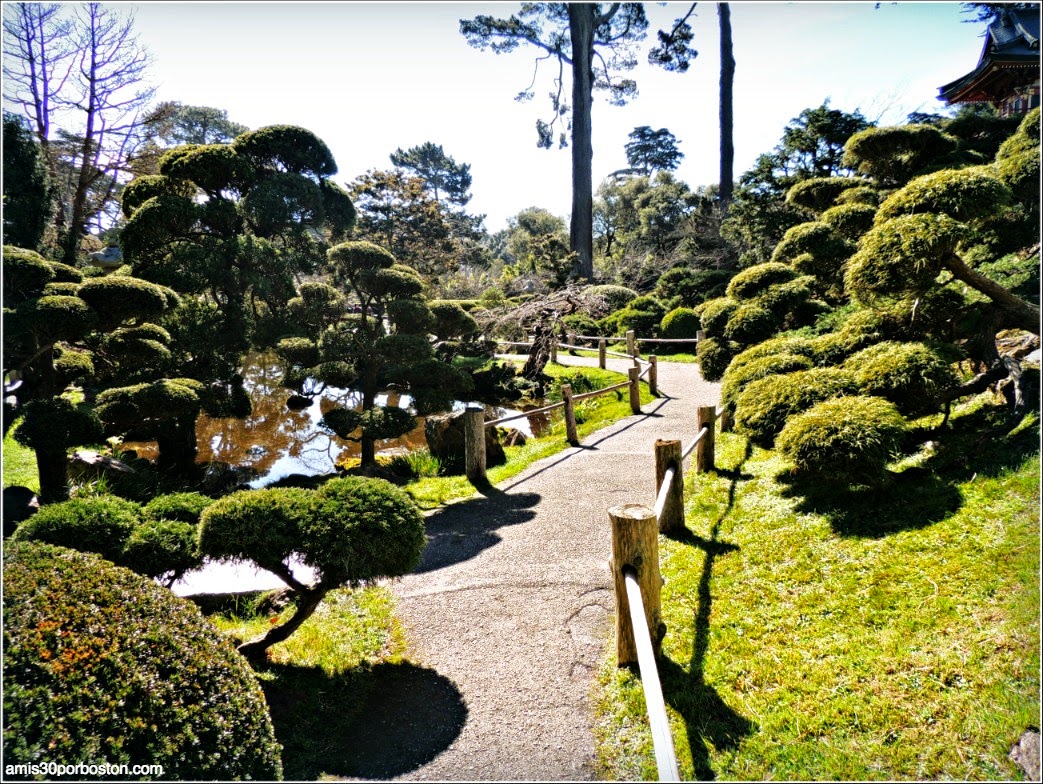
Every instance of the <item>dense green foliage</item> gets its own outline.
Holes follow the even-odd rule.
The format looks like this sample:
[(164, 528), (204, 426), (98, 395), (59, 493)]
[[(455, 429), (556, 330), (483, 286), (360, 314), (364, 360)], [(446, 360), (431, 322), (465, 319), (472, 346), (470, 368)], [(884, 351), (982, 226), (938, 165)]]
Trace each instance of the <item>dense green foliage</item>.
[(47, 545), (19, 543), (4, 547), (4, 757), (7, 764), (47, 761), (57, 763), (157, 764), (179, 780), (281, 779), (282, 762), (264, 696), (248, 665), (192, 605), (146, 579), (90, 555)]
[[(299, 604), (290, 619), (239, 647), (245, 653), (259, 653), (290, 636), (314, 611), (327, 593), (343, 585), (354, 586), (382, 577), (397, 576), (408, 572), (417, 565), (426, 543), (423, 518), (415, 503), (401, 490), (384, 480), (354, 477), (329, 480), (318, 489), (281, 488), (241, 491), (228, 495), (208, 506), (201, 516), (198, 538), (199, 552), (212, 558), (236, 561), (249, 560), (281, 577), (299, 597)], [(308, 588), (293, 579), (288, 560), (295, 553), (317, 571), (317, 582)]]
[(788, 419), (775, 442), (781, 454), (793, 462), (798, 472), (828, 480), (848, 481), (854, 483), (875, 482), (882, 478), (886, 465), (897, 456), (908, 424), (893, 404), (879, 397), (863, 396), (844, 396), (823, 401)]

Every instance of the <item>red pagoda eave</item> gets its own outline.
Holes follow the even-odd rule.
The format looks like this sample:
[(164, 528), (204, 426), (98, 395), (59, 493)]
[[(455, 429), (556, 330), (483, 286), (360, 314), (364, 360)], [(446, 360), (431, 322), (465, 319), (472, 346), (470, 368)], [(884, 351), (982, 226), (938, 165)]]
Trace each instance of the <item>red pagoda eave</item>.
[(943, 93), (942, 97), (947, 103), (995, 101), (1002, 94), (1009, 92), (1011, 88), (1030, 84), (1039, 79), (1040, 66), (1038, 60), (1032, 62), (1021, 61), (1015, 62), (1002, 62), (992, 61), (979, 73), (966, 75), (967, 83)]

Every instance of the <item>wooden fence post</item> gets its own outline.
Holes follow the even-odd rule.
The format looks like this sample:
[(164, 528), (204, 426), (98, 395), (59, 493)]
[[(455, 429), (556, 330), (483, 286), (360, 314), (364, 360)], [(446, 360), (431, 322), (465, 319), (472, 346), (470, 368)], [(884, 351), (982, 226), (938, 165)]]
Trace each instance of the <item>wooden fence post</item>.
[(680, 440), (660, 440), (656, 441), (654, 446), (655, 462), (655, 476), (656, 498), (658, 499), (666, 472), (670, 466), (674, 466), (670, 490), (659, 518), (659, 532), (666, 533), (683, 529), (685, 525), (684, 514), (683, 479), (681, 455), (682, 445)]
[(696, 446), (695, 459), (695, 469), (697, 473), (712, 471), (715, 467), (714, 459), (715, 441), (715, 427), (716, 411), (715, 406), (702, 406), (697, 408), (697, 434), (706, 426), (707, 432)]
[(556, 337), (552, 337), (550, 343), (550, 362), (556, 364), (558, 361), (557, 355), (558, 345), (558, 341)]
[(484, 408), (481, 404), (469, 403), (466, 408), (464, 415), (464, 430), (465, 474), (472, 484), (487, 484), (485, 443)]
[(659, 655), (666, 626), (661, 622), (660, 595), (662, 582), (660, 574), (658, 550), (658, 532), (654, 511), (641, 504), (625, 504), (608, 509), (612, 531), (612, 570), (616, 602), (617, 666), (637, 666), (638, 655), (630, 618), (630, 611), (624, 579), (624, 568), (629, 566), (636, 571), (651, 639), (655, 653)]
[(733, 417), (731, 409), (727, 407), (725, 407), (720, 416), (720, 429), (722, 433), (731, 432), (733, 428)]
[(628, 369), (629, 383), (629, 392), (630, 404), (633, 414), (641, 414), (639, 375), (639, 371), (637, 367), (632, 367)]
[(705, 330), (696, 330), (697, 349), (699, 343), (705, 340)]
[(649, 358), (650, 367), (648, 377), (648, 384), (650, 392), (653, 396), (658, 396), (657, 379), (657, 359), (656, 355), (650, 355)]
[(626, 333), (627, 353), (633, 357), (638, 355), (634, 330), (628, 330)]
[(561, 389), (564, 406), (564, 414), (567, 442), (576, 447), (579, 443), (571, 386), (567, 384), (563, 384)]
[(600, 338), (598, 347), (599, 357), (599, 369), (606, 369), (606, 360), (607, 342), (604, 338)]

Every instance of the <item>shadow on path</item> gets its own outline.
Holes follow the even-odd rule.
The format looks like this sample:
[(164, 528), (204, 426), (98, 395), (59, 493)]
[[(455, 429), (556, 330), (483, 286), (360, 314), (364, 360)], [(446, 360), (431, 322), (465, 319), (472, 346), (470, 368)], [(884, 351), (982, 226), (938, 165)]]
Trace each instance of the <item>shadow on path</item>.
[(466, 704), (454, 684), (433, 670), (408, 663), (382, 664), (330, 676), (320, 669), (282, 665), (270, 665), (277, 679), (262, 682), (278, 740), (283, 745), (284, 779), (314, 781), (323, 776), (362, 778), (366, 780), (387, 779), (410, 772), (431, 761), (454, 741), (462, 729), (467, 716)]
[(508, 494), (490, 486), (478, 488), (484, 497), (464, 501), (440, 508), (426, 518), (425, 526), (428, 537), (428, 543), (415, 573), (429, 572), (468, 560), (501, 541), (497, 529), (530, 521), (536, 517), (535, 509), (542, 497), (535, 493), (522, 493)]
[(734, 506), (737, 483), (748, 476), (742, 473), (741, 466), (752, 454), (748, 443), (741, 463), (734, 470), (717, 470), (718, 475), (730, 477), (727, 506), (712, 526), (709, 538), (703, 538), (687, 529), (674, 536), (675, 540), (693, 545), (704, 551), (705, 556), (698, 586), (698, 605), (695, 613), (692, 655), (687, 668), (665, 657), (660, 659), (659, 668), (665, 698), (682, 716), (685, 722), (693, 764), (693, 776), (700, 780), (712, 780), (717, 777), (710, 764), (710, 743), (717, 750), (735, 749), (743, 738), (756, 731), (756, 724), (732, 709), (704, 679), (705, 661), (709, 646), (713, 597), (711, 589), (713, 567), (717, 558), (739, 550), (737, 545), (719, 540), (720, 527)]

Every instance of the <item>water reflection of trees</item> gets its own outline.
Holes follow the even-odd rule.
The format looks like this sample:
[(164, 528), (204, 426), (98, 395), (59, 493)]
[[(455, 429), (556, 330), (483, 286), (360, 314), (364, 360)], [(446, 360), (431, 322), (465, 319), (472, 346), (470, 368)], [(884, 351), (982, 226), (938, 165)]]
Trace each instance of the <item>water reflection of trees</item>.
[[(299, 409), (288, 408), (287, 401), (294, 392), (282, 385), (283, 368), (276, 354), (258, 353), (246, 356), (243, 367), (244, 389), (251, 399), (252, 413), (246, 418), (216, 418), (200, 415), (196, 427), (199, 463), (222, 462), (232, 466), (250, 469), (260, 478), (274, 479), (291, 474), (319, 475), (332, 472), (339, 461), (360, 456), (360, 443), (341, 439), (318, 427), (322, 416), (334, 407), (356, 408), (361, 402), (360, 394), (351, 390), (328, 387), (313, 398), (309, 406)], [(400, 449), (414, 450), (426, 447), (423, 417), (418, 417), (416, 427), (403, 437), (376, 441), (377, 454)], [(155, 443), (128, 442), (123, 447), (135, 450), (142, 457), (155, 458)], [(387, 405), (408, 406), (409, 397), (389, 390)], [(531, 426), (538, 433), (543, 422), (532, 421)]]

